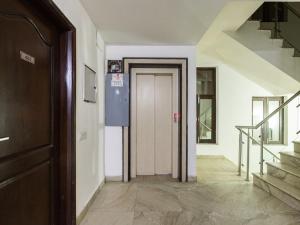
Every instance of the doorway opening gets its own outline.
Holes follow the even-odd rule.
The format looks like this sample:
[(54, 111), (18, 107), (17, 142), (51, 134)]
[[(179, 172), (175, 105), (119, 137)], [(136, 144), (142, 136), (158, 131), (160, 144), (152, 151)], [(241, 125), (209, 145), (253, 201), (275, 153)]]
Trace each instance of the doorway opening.
[(123, 58), (124, 72), (130, 75), (130, 90), (131, 94), (130, 107), (130, 127), (123, 128), (123, 181), (126, 182), (138, 175), (163, 175), (168, 174), (177, 179), (183, 182), (187, 181), (187, 168), (188, 164), (187, 159), (187, 135), (187, 58)]
[(179, 156), (178, 152), (179, 136), (178, 128), (179, 122), (178, 113), (179, 109), (178, 88), (178, 69), (134, 68), (131, 74), (131, 137), (130, 141), (131, 145), (131, 178), (134, 178), (138, 175), (172, 175), (172, 178), (178, 178), (179, 174), (178, 168)]

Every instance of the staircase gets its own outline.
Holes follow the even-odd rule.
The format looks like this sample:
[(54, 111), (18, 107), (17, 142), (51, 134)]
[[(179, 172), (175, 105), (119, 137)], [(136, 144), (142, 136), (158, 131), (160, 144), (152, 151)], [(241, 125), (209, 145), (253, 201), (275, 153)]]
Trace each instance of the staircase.
[(280, 163), (271, 163), (267, 162), (267, 174), (263, 175), (257, 174), (253, 174), (253, 181), (256, 186), (262, 189), (296, 209), (300, 211), (300, 142), (294, 141), (294, 152), (280, 152)]
[[(265, 30), (267, 31), (271, 31), (270, 39), (277, 39), (275, 29), (274, 31), (275, 23), (273, 22), (260, 22), (260, 26), (259, 30), (261, 31)], [(300, 57), (300, 53), (297, 49), (293, 48), (293, 47), (287, 40), (283, 39), (278, 39), (283, 41), (281, 47), (284, 48), (291, 49), (292, 54), (293, 52), (293, 57)]]
[[(239, 132), (238, 171), (239, 175), (241, 175), (242, 166), (243, 144), (243, 140), (244, 134), (247, 138), (246, 167), (246, 180), (249, 181), (250, 168), (249, 170), (250, 162), (250, 150), (251, 140), (253, 140), (260, 146), (259, 159), (259, 173), (253, 173), (253, 184), (264, 190), (294, 208), (300, 211), (300, 141), (293, 141), (293, 151), (284, 151), (280, 152), (280, 157), (265, 146), (265, 137), (266, 132), (264, 128), (272, 117), (287, 107), (296, 99), (300, 97), (300, 91), (299, 91), (284, 102), (276, 109), (263, 119), (262, 121), (255, 125), (245, 126), (236, 126), (236, 128)], [(251, 135), (251, 131), (255, 131), (253, 130), (260, 131), (260, 136), (259, 140), (255, 140)], [(266, 154), (270, 154), (273, 158), (273, 162), (267, 161)], [(265, 174), (265, 163), (268, 171)], [(296, 132), (298, 137), (300, 132)]]
[(246, 47), (254, 52), (262, 58), (272, 64), (283, 72), (299, 82), (300, 82), (300, 61), (299, 52), (290, 45), (286, 40), (279, 38), (275, 38), (273, 27), (275, 26), (273, 22), (247, 21), (235, 32), (227, 32), (228, 35)]

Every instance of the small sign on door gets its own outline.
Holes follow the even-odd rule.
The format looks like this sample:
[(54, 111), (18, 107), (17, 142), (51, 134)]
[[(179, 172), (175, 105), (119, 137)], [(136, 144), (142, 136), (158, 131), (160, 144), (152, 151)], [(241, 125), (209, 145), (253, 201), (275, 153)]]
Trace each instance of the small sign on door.
[(123, 87), (123, 74), (118, 73), (116, 74), (112, 74), (111, 87)]
[(32, 64), (35, 64), (35, 58), (32, 56), (22, 51), (20, 51), (20, 58), (25, 61)]

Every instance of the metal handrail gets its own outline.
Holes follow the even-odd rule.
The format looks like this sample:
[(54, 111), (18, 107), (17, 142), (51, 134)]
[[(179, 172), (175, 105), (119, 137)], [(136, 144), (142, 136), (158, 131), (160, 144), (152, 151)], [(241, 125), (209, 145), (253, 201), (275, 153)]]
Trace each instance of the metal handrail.
[(255, 126), (236, 126), (237, 129), (257, 129), (259, 128), (267, 122), (269, 122), (267, 121), (277, 113), (287, 106), (287, 105), (297, 97), (300, 95), (300, 91), (299, 91), (290, 98), (282, 104), (275, 110), (266, 117), (259, 123)]
[(291, 11), (299, 18), (300, 18), (300, 14), (292, 7), (287, 3), (285, 2), (282, 3)]
[[(281, 159), (267, 148), (265, 146), (263, 147), (265, 151), (266, 151), (270, 154), (275, 158), (278, 160), (279, 160)], [(255, 142), (255, 143), (260, 145), (260, 142), (255, 139), (250, 135), (249, 134), (250, 139)], [(243, 130), (240, 131), (245, 134), (247, 137), (248, 135), (248, 133)]]
[[(278, 157), (268, 149), (264, 146), (264, 124), (269, 121), (269, 119), (286, 107), (287, 105), (300, 95), (300, 91), (299, 91), (296, 93), (266, 117), (259, 123), (255, 126), (236, 126), (240, 133), (239, 138), (239, 149), (238, 174), (241, 175), (242, 159), (243, 137), (244, 133), (247, 137), (247, 163), (246, 180), (249, 181), (249, 177), (250, 153), (250, 140), (251, 140), (260, 145), (260, 175), (263, 175), (264, 171), (264, 151), (266, 151), (270, 154), (275, 158), (279, 160), (281, 159)], [(260, 138), (260, 142), (254, 139), (250, 134), (250, 130), (254, 130), (260, 128), (261, 132)], [(247, 129), (247, 132), (243, 130), (243, 129)]]
[[(255, 126), (251, 125), (252, 126), (235, 126), (239, 131), (239, 163), (238, 172), (241, 176), (242, 157), (243, 139), (243, 135), (247, 136), (247, 174), (246, 180), (249, 181), (249, 175), (250, 153), (250, 140), (251, 140), (260, 145), (260, 175), (263, 175), (264, 171), (264, 151), (266, 151), (272, 155), (275, 159), (281, 160), (277, 156), (264, 146), (265, 134), (264, 127), (263, 125), (269, 121), (274, 115), (278, 113), (287, 106), (291, 102), (300, 95), (300, 90), (290, 98), (282, 104), (275, 110), (271, 113)], [(300, 50), (292, 44), (283, 35), (280, 28), (280, 23), (278, 15), (278, 3), (275, 3), (275, 30), (275, 38), (279, 38), (283, 39), (292, 47), (297, 51), (300, 52)], [(260, 142), (254, 139), (250, 134), (250, 130), (255, 130), (257, 129), (260, 128)], [(299, 18), (300, 18), (300, 14), (292, 7), (288, 3), (283, 3), (287, 10), (288, 10)], [(300, 135), (300, 131), (298, 131), (296, 135)], [(247, 132), (246, 132), (242, 129), (247, 129)]]
[(201, 121), (200, 122), (201, 124), (210, 131), (212, 131), (212, 128), (209, 127)]
[[(282, 39), (295, 49), (298, 52), (300, 52), (300, 49), (295, 46), (295, 45), (290, 42), (286, 36), (282, 34), (282, 32), (280, 28), (280, 22), (278, 16), (278, 3), (275, 3), (276, 10), (275, 27), (274, 26), (275, 32), (275, 38), (279, 38), (278, 37)], [(296, 16), (299, 18), (300, 18), (300, 14), (292, 7), (287, 3), (283, 3), (286, 8), (290, 11)]]

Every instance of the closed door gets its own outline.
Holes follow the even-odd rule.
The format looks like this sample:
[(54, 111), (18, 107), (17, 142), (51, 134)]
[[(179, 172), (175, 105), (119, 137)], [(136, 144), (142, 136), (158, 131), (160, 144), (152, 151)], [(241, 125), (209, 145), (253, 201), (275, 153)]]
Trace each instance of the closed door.
[(172, 174), (172, 101), (173, 103), (172, 94), (172, 75), (146, 74), (142, 75), (138, 75), (136, 83), (137, 85), (136, 119), (137, 133), (137, 175)]
[[(33, 224), (44, 225), (54, 224), (53, 214), (54, 203), (54, 163), (54, 157), (56, 148), (54, 131), (58, 121), (54, 113), (55, 94), (53, 90), (54, 56), (53, 48), (45, 42), (35, 28), (21, 16), (0, 15), (0, 131), (0, 224), (7, 225), (29, 225)], [(25, 14), (30, 16), (30, 11), (18, 1), (6, 1), (0, 4), (2, 10), (13, 11), (17, 14)], [(33, 16), (33, 20), (46, 35), (44, 39), (55, 40), (56, 32), (54, 28)]]

